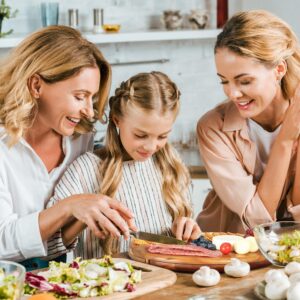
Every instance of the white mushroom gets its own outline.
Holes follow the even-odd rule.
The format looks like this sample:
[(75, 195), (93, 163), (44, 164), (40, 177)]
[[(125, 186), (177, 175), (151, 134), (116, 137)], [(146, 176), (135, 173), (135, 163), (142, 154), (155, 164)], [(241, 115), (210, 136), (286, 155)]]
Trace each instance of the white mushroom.
[(287, 293), (287, 300), (300, 300), (300, 282), (297, 282), (293, 284), (288, 288)]
[(220, 275), (218, 271), (213, 269), (209, 269), (211, 268), (207, 266), (202, 266), (201, 268), (194, 273), (193, 272), (192, 278), (195, 283), (200, 286), (212, 286), (218, 284), (220, 280)]
[(284, 270), (287, 275), (291, 275), (291, 274), (300, 272), (300, 263), (293, 261), (294, 262), (290, 262), (286, 265)]
[(288, 278), (283, 277), (281, 278), (276, 280), (270, 281), (270, 282), (266, 284), (265, 291), (265, 295), (268, 299), (273, 300), (278, 300), (285, 299), (287, 295), (287, 291), (290, 286), (290, 282), (289, 282)]
[(231, 262), (230, 263), (225, 265), (224, 270), (227, 275), (234, 277), (242, 277), (248, 275), (250, 271), (250, 265), (247, 263), (240, 260), (236, 258), (231, 258)]
[(265, 282), (268, 283), (272, 281), (279, 280), (283, 279), (281, 278), (288, 279), (287, 275), (285, 274), (283, 270), (280, 270), (272, 269), (268, 271), (267, 271), (264, 277)]
[(300, 272), (298, 273), (293, 273), (293, 274), (289, 276), (289, 280), (291, 284), (292, 285), (297, 282), (299, 281), (300, 283)]

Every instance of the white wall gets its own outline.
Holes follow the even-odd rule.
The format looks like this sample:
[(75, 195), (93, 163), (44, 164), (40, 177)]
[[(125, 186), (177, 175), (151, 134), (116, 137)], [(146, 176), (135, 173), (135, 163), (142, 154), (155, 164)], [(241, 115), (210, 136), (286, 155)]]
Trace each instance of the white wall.
[[(141, 71), (159, 70), (168, 74), (178, 85), (182, 93), (182, 100), (181, 111), (176, 122), (172, 140), (186, 138), (190, 131), (194, 131), (198, 118), (225, 98), (225, 97), (215, 71), (213, 51), (214, 40), (199, 40), (197, 41), (181, 41), (111, 44), (101, 45), (100, 48), (108, 60), (113, 63), (118, 61), (127, 62), (139, 60), (162, 59), (169, 59), (169, 62), (162, 64), (149, 64), (113, 66), (113, 74), (112, 93), (120, 82)], [(162, 28), (161, 17), (163, 10), (170, 9), (180, 9), (183, 15), (195, 8), (204, 8), (210, 10), (210, 27), (215, 27), (216, 0), (100, 0), (57, 0), (60, 4), (60, 24), (67, 24), (67, 9), (72, 8), (78, 8), (80, 29), (84, 31), (91, 31), (93, 23), (92, 8), (104, 8), (105, 20), (112, 20), (121, 24), (123, 31), (138, 31), (156, 28)], [(277, 14), (291, 24), (296, 32), (300, 32), (300, 23), (296, 14), (300, 11), (300, 1), (294, 0), (229, 0), (230, 15), (237, 11), (244, 10), (262, 8)], [(13, 28), (16, 33), (29, 33), (41, 27), (40, 8), (41, 0), (29, 0), (25, 1), (7, 0), (8, 4), (14, 8), (20, 9), (16, 19), (5, 21), (3, 31)], [(103, 126), (98, 126), (99, 133), (98, 137), (102, 135), (105, 129)], [(0, 56), (5, 55), (8, 50), (0, 50)], [(198, 164), (197, 154), (192, 164)]]
[(269, 11), (275, 14), (280, 17), (291, 25), (293, 29), (299, 37), (300, 35), (300, 21), (299, 17), (300, 5), (300, 1), (296, 0), (284, 0), (286, 1), (280, 0), (228, 0), (230, 4), (229, 7), (231, 16), (234, 12), (238, 11), (256, 9), (264, 9)]

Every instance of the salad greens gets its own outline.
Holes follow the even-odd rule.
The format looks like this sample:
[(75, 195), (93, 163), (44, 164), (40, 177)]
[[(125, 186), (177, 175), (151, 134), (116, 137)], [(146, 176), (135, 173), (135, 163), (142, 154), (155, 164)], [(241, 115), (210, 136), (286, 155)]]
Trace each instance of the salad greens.
[(81, 260), (81, 258), (76, 258), (72, 263), (50, 262), (48, 271), (39, 272), (37, 275), (29, 272), (26, 275), (26, 280), (25, 293), (32, 294), (39, 292), (53, 292), (56, 296), (63, 297), (94, 297), (107, 295), (116, 292), (131, 292), (135, 290), (135, 284), (141, 281), (141, 270), (134, 270), (131, 264), (127, 262), (118, 261), (114, 262), (110, 256), (104, 256), (103, 258), (97, 259)]
[(19, 290), (17, 276), (16, 276), (12, 274), (6, 275), (4, 269), (2, 268), (0, 268), (0, 299), (5, 299), (14, 300), (19, 298)]
[(289, 233), (282, 234), (276, 244), (271, 247), (270, 246), (269, 252), (268, 252), (271, 257), (279, 262), (284, 264), (288, 263), (292, 261), (300, 262), (300, 231), (298, 230), (294, 230), (293, 232)]

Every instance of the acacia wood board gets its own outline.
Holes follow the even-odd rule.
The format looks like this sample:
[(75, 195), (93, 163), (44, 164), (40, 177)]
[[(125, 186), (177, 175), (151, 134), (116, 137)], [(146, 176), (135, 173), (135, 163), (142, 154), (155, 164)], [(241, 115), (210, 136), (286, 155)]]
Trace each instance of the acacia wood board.
[[(116, 292), (110, 295), (104, 296), (84, 298), (69, 298), (75, 300), (90, 300), (94, 299), (105, 300), (125, 300), (134, 298), (163, 288), (172, 285), (176, 282), (177, 277), (175, 273), (169, 270), (165, 269), (155, 266), (128, 259), (120, 258), (113, 258), (114, 261), (130, 262), (135, 269), (142, 271), (142, 281), (136, 284), (136, 290), (133, 292)], [(24, 296), (21, 300), (25, 300), (29, 298), (29, 296)]]
[(249, 253), (242, 255), (231, 252), (230, 254), (219, 257), (209, 257), (189, 256), (185, 256), (169, 255), (149, 253), (147, 250), (148, 245), (138, 245), (131, 240), (128, 254), (131, 259), (141, 262), (165, 268), (171, 270), (176, 271), (189, 272), (193, 272), (197, 270), (202, 266), (208, 266), (221, 272), (224, 272), (224, 265), (230, 262), (230, 258), (237, 258), (241, 260), (250, 264), (251, 269), (261, 268), (270, 264), (263, 256), (259, 251), (253, 253)]

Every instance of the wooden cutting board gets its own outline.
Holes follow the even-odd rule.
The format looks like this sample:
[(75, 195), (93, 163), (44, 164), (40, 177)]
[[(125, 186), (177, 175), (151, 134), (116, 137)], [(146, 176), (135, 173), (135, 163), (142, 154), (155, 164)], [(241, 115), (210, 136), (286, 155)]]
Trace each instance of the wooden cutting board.
[(202, 266), (210, 266), (211, 268), (219, 270), (220, 272), (224, 272), (224, 265), (230, 262), (230, 258), (237, 258), (241, 260), (249, 263), (252, 269), (254, 269), (266, 266), (270, 264), (263, 256), (259, 251), (242, 255), (236, 254), (232, 252), (228, 255), (224, 255), (220, 257), (211, 258), (209, 257), (183, 256), (167, 255), (159, 254), (155, 254), (147, 252), (147, 245), (138, 245), (132, 241), (131, 241), (128, 254), (130, 258), (134, 260), (157, 266), (169, 269), (174, 271), (193, 272), (197, 270)]
[[(139, 296), (158, 290), (171, 285), (175, 283), (177, 278), (176, 274), (172, 271), (155, 266), (135, 261), (129, 259), (117, 258), (113, 258), (114, 261), (119, 261), (130, 262), (135, 269), (142, 271), (142, 281), (136, 285), (136, 291), (132, 292), (117, 292), (110, 295), (98, 297), (88, 298), (70, 298), (73, 300), (93, 300), (97, 299), (102, 300), (123, 300), (132, 299)], [(25, 300), (29, 298), (28, 296), (24, 296), (21, 300)]]

